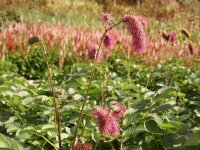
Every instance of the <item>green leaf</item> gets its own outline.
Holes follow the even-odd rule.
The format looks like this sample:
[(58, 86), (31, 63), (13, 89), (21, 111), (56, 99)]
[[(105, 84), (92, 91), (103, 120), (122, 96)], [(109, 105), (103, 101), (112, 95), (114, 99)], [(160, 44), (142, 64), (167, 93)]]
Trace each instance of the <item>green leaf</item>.
[(153, 134), (158, 134), (163, 135), (164, 133), (164, 131), (160, 129), (160, 128), (157, 123), (153, 120), (149, 120), (144, 122), (144, 127), (146, 130), (147, 131)]
[(26, 150), (19, 142), (15, 140), (4, 135), (0, 133), (0, 149), (5, 149), (20, 150)]
[(131, 145), (130, 146), (126, 146), (125, 145), (124, 150), (142, 150), (142, 147), (137, 145)]
[(144, 126), (140, 125), (141, 126), (133, 126), (129, 128), (124, 130), (123, 135), (124, 137), (135, 136), (140, 133), (142, 132), (146, 132), (146, 128), (145, 130)]
[(187, 142), (186, 140), (185, 146), (193, 146), (200, 145), (200, 131), (190, 134), (187, 138)]
[(142, 119), (142, 115), (141, 115), (137, 112), (133, 112), (128, 114), (125, 116), (124, 123), (124, 125), (127, 126), (131, 124), (135, 123), (141, 120)]
[(162, 145), (167, 149), (178, 147), (179, 147), (183, 146), (186, 140), (183, 136), (179, 136), (176, 134), (169, 134), (165, 135), (162, 141)]

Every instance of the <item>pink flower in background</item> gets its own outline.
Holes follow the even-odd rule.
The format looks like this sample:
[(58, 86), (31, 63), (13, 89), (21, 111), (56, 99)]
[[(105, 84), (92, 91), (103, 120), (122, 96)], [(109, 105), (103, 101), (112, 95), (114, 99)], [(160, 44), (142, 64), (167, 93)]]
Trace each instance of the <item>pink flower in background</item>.
[(135, 16), (126, 15), (122, 17), (122, 21), (126, 24), (127, 24), (129, 30), (132, 36), (132, 39), (133, 45), (138, 53), (141, 54), (145, 53), (146, 49), (146, 37), (144, 28), (142, 24), (141, 17), (137, 18), (139, 17)]
[(114, 38), (112, 34), (107, 34), (104, 39), (103, 41), (105, 48), (109, 49), (113, 49), (114, 47)]
[(119, 125), (117, 121), (117, 118), (112, 115), (108, 109), (104, 108), (103, 108), (98, 107), (94, 109), (92, 115), (97, 119), (98, 123), (98, 125), (100, 133), (112, 136), (116, 136), (120, 133), (120, 129)]
[[(97, 51), (96, 46), (90, 46), (88, 50), (89, 59), (90, 59), (94, 61), (95, 59), (95, 55), (97, 55)], [(103, 53), (100, 49), (97, 57), (97, 62), (100, 63), (102, 61), (103, 57)]]
[(93, 150), (93, 146), (90, 144), (85, 144), (79, 143), (75, 145), (74, 150)]
[(113, 116), (115, 116), (117, 118), (122, 118), (126, 110), (126, 109), (121, 103), (117, 102), (116, 103), (113, 108)]
[(106, 28), (112, 25), (113, 25), (113, 20), (114, 20), (113, 16), (109, 13), (102, 13), (100, 19), (101, 22)]
[(176, 33), (172, 32), (169, 32), (167, 35), (168, 40), (172, 42), (173, 44), (175, 42), (177, 38)]

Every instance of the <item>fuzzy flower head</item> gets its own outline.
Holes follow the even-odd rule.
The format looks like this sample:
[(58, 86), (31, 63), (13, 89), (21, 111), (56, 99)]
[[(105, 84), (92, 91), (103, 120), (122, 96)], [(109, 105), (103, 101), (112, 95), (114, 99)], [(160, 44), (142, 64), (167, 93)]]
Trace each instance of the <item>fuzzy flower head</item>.
[(93, 146), (90, 144), (83, 144), (79, 143), (75, 145), (74, 150), (93, 150)]
[(146, 49), (146, 44), (147, 46), (145, 31), (144, 27), (141, 20), (141, 17), (126, 15), (122, 17), (122, 21), (127, 25), (128, 29), (132, 36), (132, 42), (133, 42), (132, 44), (135, 48), (137, 52), (137, 53), (141, 54), (145, 53)]
[(110, 49), (109, 50), (114, 48), (114, 38), (112, 34), (107, 34), (104, 39), (103, 42), (106, 49)]
[(97, 59), (97, 63), (100, 63), (102, 61), (103, 57), (103, 52), (100, 50), (99, 49), (98, 56), (96, 56), (97, 55), (97, 51), (96, 46), (90, 46), (88, 50), (88, 54), (89, 58), (90, 59), (94, 61), (95, 60), (95, 55), (97, 58), (96, 59)]
[(122, 118), (124, 116), (126, 109), (121, 103), (117, 102), (116, 103), (113, 107), (112, 105), (113, 115), (114, 116), (118, 119), (118, 118)]
[(104, 108), (102, 108), (98, 107), (94, 109), (92, 115), (97, 119), (98, 125), (99, 130), (101, 134), (109, 135), (112, 136), (116, 137), (120, 132), (120, 128), (118, 122), (117, 123), (117, 118), (112, 115), (108, 109)]
[(113, 25), (113, 20), (114, 20), (113, 16), (109, 13), (102, 13), (100, 17), (100, 20), (104, 27), (106, 27), (106, 28), (112, 25)]

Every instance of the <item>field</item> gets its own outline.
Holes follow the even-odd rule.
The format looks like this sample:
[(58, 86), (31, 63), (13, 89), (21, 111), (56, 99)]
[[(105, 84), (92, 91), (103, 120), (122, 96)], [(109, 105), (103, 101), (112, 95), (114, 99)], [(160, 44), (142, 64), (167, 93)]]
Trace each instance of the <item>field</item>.
[(196, 0), (146, 0), (142, 1), (134, 0), (115, 1), (103, 0), (29, 0), (0, 0), (0, 7), (0, 131), (0, 150), (104, 150), (200, 150), (200, 13), (200, 2)]

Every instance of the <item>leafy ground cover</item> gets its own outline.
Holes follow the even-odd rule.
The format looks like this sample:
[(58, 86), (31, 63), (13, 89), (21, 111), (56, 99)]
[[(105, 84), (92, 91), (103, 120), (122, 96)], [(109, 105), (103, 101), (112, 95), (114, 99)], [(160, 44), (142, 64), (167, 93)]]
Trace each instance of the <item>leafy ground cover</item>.
[[(200, 150), (200, 70), (198, 22), (196, 7), (199, 6), (199, 2), (195, 2), (195, 7), (193, 3), (186, 9), (176, 2), (167, 6), (154, 1), (146, 10), (148, 2), (144, 2), (140, 7), (118, 5), (114, 8), (107, 8), (117, 16), (116, 23), (125, 12), (150, 16), (146, 30), (147, 36), (147, 52), (139, 55), (136, 48), (131, 47), (131, 37), (123, 25), (110, 31), (114, 47), (109, 50), (102, 46), (96, 54), (98, 61), (93, 60), (95, 56), (87, 49), (93, 44), (98, 44), (101, 40), (104, 29), (99, 22), (99, 16), (104, 6), (93, 2), (67, 3), (62, 5), (58, 4), (37, 2), (23, 3), (23, 0), (3, 8), (7, 4), (2, 2), (1, 24), (0, 41), (1, 59), (0, 68), (0, 150), (12, 149), (16, 150), (31, 149), (72, 149), (74, 143), (75, 149), (96, 150), (173, 150)], [(55, 93), (52, 93), (51, 82), (49, 82), (49, 71), (52, 76)], [(176, 36), (173, 41), (168, 37), (171, 30)], [(55, 98), (58, 102), (58, 114), (55, 113)], [(45, 56), (47, 56), (50, 67), (48, 71)], [(67, 14), (63, 14), (62, 10), (70, 7)], [(163, 8), (161, 12), (153, 9), (159, 6)], [(29, 15), (32, 16), (37, 15), (36, 19), (30, 19)], [(60, 129), (60, 140), (58, 134), (58, 125)], [(14, 19), (22, 22), (9, 22)], [(84, 12), (87, 16), (79, 17)], [(185, 20), (193, 18), (190, 23)], [(99, 52), (105, 55), (99, 57)], [(190, 3), (183, 3), (185, 7)], [(15, 13), (20, 14), (19, 19)], [(185, 21), (184, 26), (179, 25)], [(32, 9), (28, 13), (27, 8)], [(61, 18), (66, 18), (65, 22)], [(24, 6), (19, 8), (15, 6)], [(80, 124), (79, 120), (82, 115)], [(73, 13), (78, 8), (77, 12)]]

